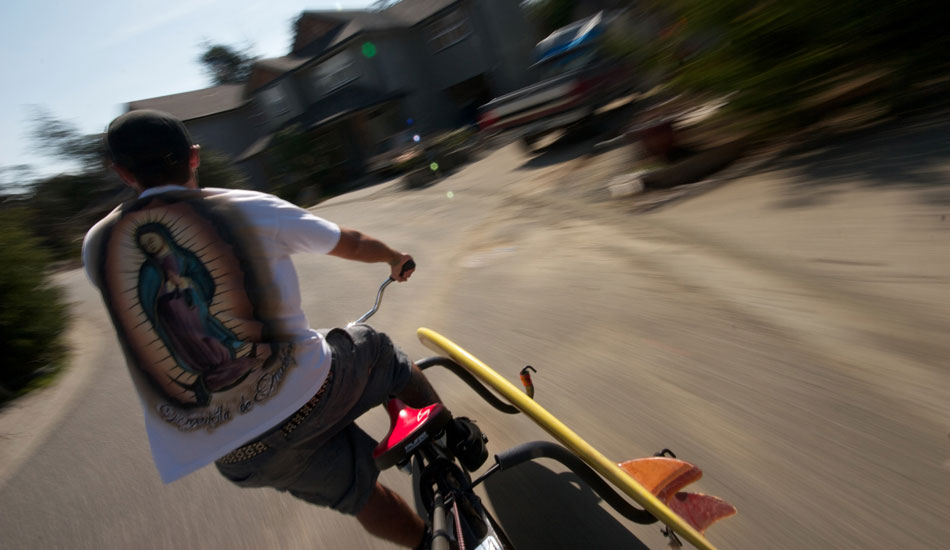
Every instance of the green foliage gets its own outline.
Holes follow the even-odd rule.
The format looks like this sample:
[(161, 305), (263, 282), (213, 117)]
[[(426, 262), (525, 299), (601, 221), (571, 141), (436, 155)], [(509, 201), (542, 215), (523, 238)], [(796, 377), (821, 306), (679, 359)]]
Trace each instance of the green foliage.
[(399, 156), (393, 166), (393, 172), (396, 174), (404, 174), (420, 168), (428, 164), (427, 156), (420, 146)]
[(24, 199), (25, 215), (30, 227), (41, 243), (59, 261), (78, 262), (81, 242), (86, 230), (120, 202), (124, 198), (128, 198), (124, 186), (114, 177), (108, 177), (104, 172), (75, 175), (62, 175), (40, 180), (34, 184), (30, 194)]
[(905, 86), (937, 74), (947, 74), (950, 41), (944, 10), (935, 9), (934, 3), (918, 0), (846, 0), (830, 3), (819, 0), (761, 1), (737, 0), (676, 0), (667, 7), (679, 22), (662, 44), (667, 65), (678, 73), (674, 84), (685, 90), (716, 93), (736, 93), (731, 102), (732, 108), (760, 116), (764, 121), (781, 126), (794, 125), (810, 99), (841, 84), (843, 79), (874, 73), (889, 73), (890, 88), (880, 91), (893, 101)]
[(320, 196), (329, 191), (327, 187), (334, 179), (331, 174), (331, 168), (340, 161), (338, 149), (330, 142), (330, 138), (311, 132), (306, 132), (298, 125), (292, 125), (281, 130), (275, 134), (267, 150), (269, 169), (271, 192), (287, 200), (300, 202), (305, 195)]
[(0, 217), (0, 304), (0, 347), (4, 354), (0, 376), (0, 400), (25, 388), (37, 374), (58, 366), (65, 356), (64, 332), (67, 326), (67, 310), (61, 290), (49, 281), (48, 273), (51, 257), (27, 228), (27, 218), (20, 209), (5, 208)]
[(47, 110), (38, 106), (34, 106), (31, 124), (31, 138), (39, 151), (44, 155), (75, 162), (79, 165), (80, 170), (84, 172), (94, 172), (106, 170), (106, 150), (102, 134), (83, 134), (72, 124), (64, 120), (56, 118)]
[(578, 5), (578, 0), (532, 0), (524, 3), (524, 7), (529, 18), (540, 32), (544, 36), (575, 21), (575, 11)]
[(32, 166), (27, 164), (14, 165), (0, 166), (0, 193), (5, 193), (16, 194), (24, 192), (30, 188), (35, 178)]
[(241, 170), (237, 168), (227, 155), (213, 150), (202, 149), (200, 155), (201, 162), (197, 171), (197, 178), (200, 185), (206, 187), (245, 189), (249, 188), (248, 178)]
[(475, 137), (476, 131), (471, 127), (462, 128), (436, 136), (433, 141), (431, 139), (428, 145), (435, 148), (440, 151), (446, 152), (454, 150), (467, 144)]
[(239, 84), (247, 81), (251, 74), (256, 57), (249, 48), (240, 49), (233, 46), (221, 44), (212, 44), (207, 42), (201, 45), (204, 50), (198, 61), (204, 66), (206, 74), (210, 77), (214, 85), (233, 84)]
[(604, 41), (604, 50), (607, 55), (617, 59), (626, 59), (644, 61), (647, 55), (647, 45), (635, 35), (629, 34), (625, 34), (608, 34)]
[(425, 138), (420, 144), (409, 149), (396, 158), (391, 171), (396, 174), (405, 174), (421, 168), (427, 168), (434, 162), (443, 167), (456, 167), (464, 163), (460, 159), (467, 156), (459, 150), (470, 144), (477, 134), (473, 128), (466, 127)]

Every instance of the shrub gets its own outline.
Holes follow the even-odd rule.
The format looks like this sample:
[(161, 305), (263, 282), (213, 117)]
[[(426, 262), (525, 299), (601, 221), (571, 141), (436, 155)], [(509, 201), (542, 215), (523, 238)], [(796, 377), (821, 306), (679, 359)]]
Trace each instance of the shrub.
[(297, 202), (298, 198), (306, 194), (321, 196), (328, 193), (326, 187), (332, 182), (346, 179), (333, 173), (333, 169), (346, 159), (339, 158), (340, 152), (328, 138), (320, 134), (306, 131), (299, 125), (293, 125), (276, 132), (266, 152), (268, 167), (270, 192), (292, 202)]
[(248, 189), (250, 186), (247, 178), (243, 171), (236, 166), (226, 154), (217, 151), (201, 149), (201, 162), (197, 171), (197, 177), (199, 184), (203, 187), (210, 187), (240, 189)]
[(67, 326), (67, 309), (61, 289), (50, 282), (48, 274), (51, 258), (50, 254), (26, 228), (24, 212), (6, 208), (0, 218), (0, 304), (0, 348), (4, 353), (3, 365), (0, 371), (0, 401), (22, 391), (40, 373), (59, 366), (65, 357), (64, 333)]
[(75, 175), (59, 175), (37, 181), (23, 201), (26, 219), (33, 235), (40, 239), (40, 245), (52, 254), (54, 260), (78, 263), (81, 240), (87, 229), (118, 204), (124, 188), (118, 179), (102, 174), (90, 173)]
[(474, 138), (476, 133), (474, 129), (467, 127), (438, 135), (429, 141), (428, 146), (442, 153), (449, 152), (466, 145)]

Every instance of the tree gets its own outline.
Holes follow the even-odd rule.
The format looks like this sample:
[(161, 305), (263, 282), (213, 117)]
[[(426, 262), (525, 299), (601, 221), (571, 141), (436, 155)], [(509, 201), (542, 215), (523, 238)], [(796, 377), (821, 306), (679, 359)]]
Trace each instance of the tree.
[(33, 179), (22, 195), (26, 208), (24, 215), (37, 238), (58, 260), (78, 261), (78, 248), (82, 236), (96, 218), (112, 209), (119, 200), (123, 187), (118, 179), (108, 167), (106, 148), (103, 134), (84, 134), (74, 125), (56, 117), (44, 108), (34, 105), (31, 138), (37, 151), (42, 155), (74, 162), (79, 168), (72, 173)]
[(35, 175), (32, 166), (27, 164), (14, 165), (0, 166), (0, 194), (21, 194), (29, 190), (35, 178)]
[(251, 51), (250, 46), (243, 49), (223, 44), (213, 44), (206, 42), (202, 45), (204, 51), (198, 60), (204, 67), (206, 72), (211, 79), (214, 85), (235, 84), (246, 82), (250, 75), (257, 57)]
[[(678, 73), (675, 83), (682, 89), (704, 93), (722, 94), (736, 92), (730, 102), (731, 108), (754, 114), (768, 126), (780, 128), (808, 121), (799, 118), (813, 107), (809, 100), (841, 85), (843, 80), (874, 74), (889, 75), (879, 82), (875, 97), (885, 102), (899, 100), (912, 85), (948, 73), (946, 51), (950, 50), (950, 34), (946, 33), (947, 18), (927, 0), (846, 0), (830, 3), (819, 0), (790, 0), (786, 2), (735, 0), (673, 0), (665, 6), (679, 22), (664, 42), (677, 45), (667, 51), (674, 57), (668, 60)], [(866, 86), (861, 93), (868, 94), (873, 90)]]
[(579, 0), (527, 0), (523, 5), (529, 18), (540, 32), (542, 36), (546, 36), (552, 32), (571, 23), (575, 20), (575, 12), (579, 4)]
[(64, 120), (56, 118), (45, 108), (38, 106), (32, 106), (33, 115), (30, 134), (32, 140), (41, 154), (52, 157), (76, 162), (82, 172), (101, 172), (106, 169), (106, 149), (102, 134), (84, 134), (74, 125)]

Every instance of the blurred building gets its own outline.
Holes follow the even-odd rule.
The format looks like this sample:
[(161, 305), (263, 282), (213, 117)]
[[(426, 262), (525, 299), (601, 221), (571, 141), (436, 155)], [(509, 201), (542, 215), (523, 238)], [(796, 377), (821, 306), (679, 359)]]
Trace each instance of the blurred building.
[(275, 133), (292, 124), (320, 137), (334, 160), (333, 173), (348, 180), (364, 175), (372, 161), (399, 149), (416, 133), (424, 135), (473, 123), (478, 105), (530, 82), (528, 73), (534, 42), (527, 22), (517, 0), (404, 0), (381, 11), (306, 11), (297, 19), (291, 51), (283, 57), (258, 60), (247, 83), (218, 86), (196, 91), (130, 102), (129, 109), (159, 109), (180, 117), (201, 146), (228, 154), (248, 175), (253, 185), (261, 187), (267, 182), (266, 155)]

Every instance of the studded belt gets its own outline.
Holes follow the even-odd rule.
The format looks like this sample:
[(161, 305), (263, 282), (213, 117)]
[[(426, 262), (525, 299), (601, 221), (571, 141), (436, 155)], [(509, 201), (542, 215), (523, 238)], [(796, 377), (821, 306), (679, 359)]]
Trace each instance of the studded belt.
[[(291, 416), (279, 429), (285, 437), (289, 436), (309, 415), (319, 402), (334, 376), (334, 369), (332, 364), (325, 380), (314, 396)], [(270, 447), (260, 439), (236, 449), (216, 461), (220, 464), (230, 464), (248, 460), (266, 451)]]

